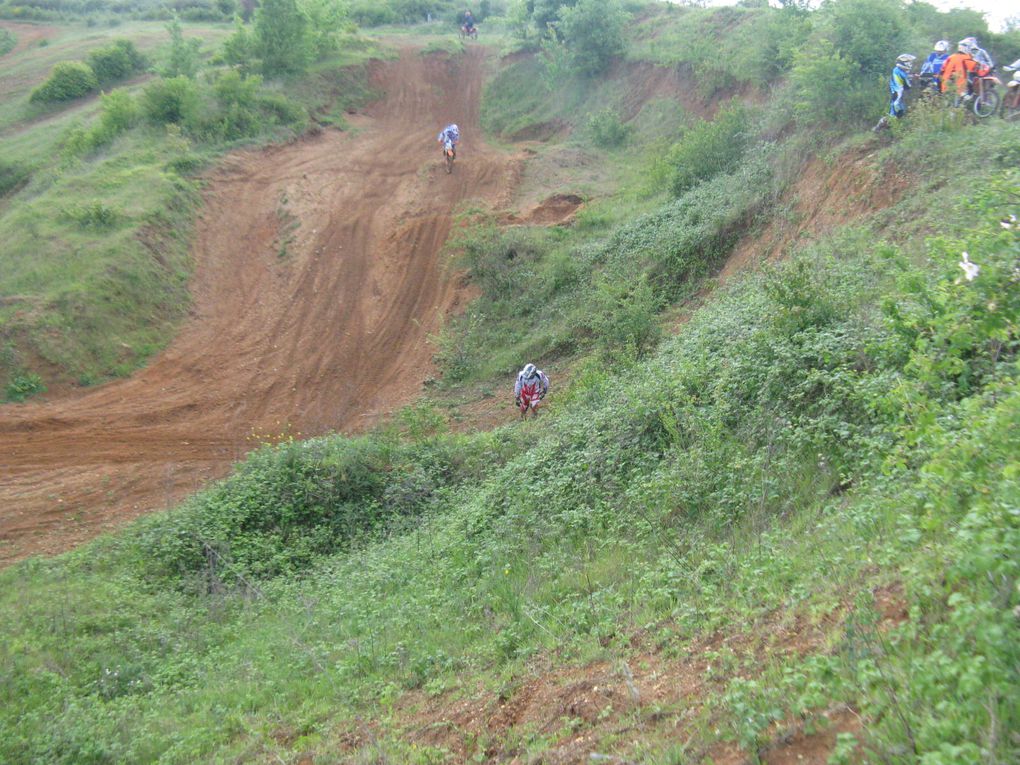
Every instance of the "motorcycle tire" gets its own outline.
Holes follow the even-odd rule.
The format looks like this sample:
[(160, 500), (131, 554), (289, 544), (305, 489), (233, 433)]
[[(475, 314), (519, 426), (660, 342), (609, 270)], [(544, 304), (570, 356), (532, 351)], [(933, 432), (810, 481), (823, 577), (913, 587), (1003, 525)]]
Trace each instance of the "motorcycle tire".
[(994, 114), (998, 110), (1000, 97), (996, 91), (991, 90), (973, 98), (973, 112), (979, 118), (986, 118)]

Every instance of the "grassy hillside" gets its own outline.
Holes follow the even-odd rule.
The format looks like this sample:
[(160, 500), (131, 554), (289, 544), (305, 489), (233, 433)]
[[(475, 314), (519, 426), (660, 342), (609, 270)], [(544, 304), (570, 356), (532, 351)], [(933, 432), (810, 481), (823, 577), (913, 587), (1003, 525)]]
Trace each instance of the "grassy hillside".
[[(1016, 128), (997, 119), (977, 125), (938, 109), (917, 108), (889, 134), (868, 133), (870, 94), (861, 89), (854, 120), (793, 122), (791, 108), (814, 94), (776, 72), (763, 84), (731, 74), (740, 102), (719, 106), (714, 83), (677, 107), (657, 91), (630, 98), (652, 55), (635, 44), (605, 82), (554, 76), (516, 102), (510, 95), (557, 64), (518, 54), (494, 78), (484, 102), (486, 125), (504, 140), (541, 135), (522, 185), (525, 195), (552, 187), (590, 197), (572, 227), (504, 226), (497, 211), (465, 210), (465, 234), (451, 246), (479, 288), (480, 298), (439, 342), (446, 374), (435, 396), (367, 436), (266, 444), (229, 478), (174, 509), (59, 558), (31, 560), (0, 573), (0, 760), (16, 763), (234, 762), (634, 762), (667, 764), (794, 761), (953, 764), (1013, 761), (1020, 718), (1018, 451), (1020, 434), (1020, 241)], [(501, 386), (524, 358), (553, 371), (554, 392), (545, 418), (465, 435), (449, 431), (446, 403), (472, 386)], [(704, 21), (709, 41), (721, 24), (774, 23), (784, 11), (688, 9), (647, 15), (667, 56), (671, 14)], [(722, 280), (718, 269), (746, 248), (760, 257)], [(826, 16), (798, 18), (817, 32)]]
[[(191, 227), (199, 200), (197, 172), (226, 150), (248, 143), (279, 140), (306, 129), (311, 122), (341, 125), (343, 109), (369, 95), (364, 65), (376, 48), (351, 40), (341, 53), (326, 56), (300, 78), (245, 79), (224, 67), (219, 49), (231, 28), (185, 28), (182, 46), (185, 58), (192, 57), (198, 79), (173, 79), (174, 47), (166, 26), (137, 23), (102, 32), (83, 27), (55, 29), (45, 42), (11, 55), (11, 76), (0, 107), (0, 128), (5, 136), (0, 154), (0, 234), (6, 242), (0, 272), (0, 379), (8, 400), (18, 400), (48, 385), (87, 385), (130, 373), (167, 343), (188, 306), (189, 246)], [(147, 60), (148, 70), (79, 99), (40, 104), (29, 101), (59, 61), (86, 61), (116, 40), (130, 41)]]

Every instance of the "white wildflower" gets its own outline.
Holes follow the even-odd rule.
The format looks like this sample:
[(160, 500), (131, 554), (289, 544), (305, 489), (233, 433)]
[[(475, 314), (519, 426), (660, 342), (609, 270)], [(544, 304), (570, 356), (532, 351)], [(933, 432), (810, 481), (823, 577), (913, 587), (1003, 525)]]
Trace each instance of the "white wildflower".
[(1000, 221), (1000, 224), (1003, 228), (1008, 230), (1018, 226), (1018, 220), (1015, 214), (1011, 214), (1007, 217)]
[(968, 281), (972, 281), (978, 275), (980, 268), (977, 264), (970, 262), (968, 253), (965, 250), (962, 254), (962, 259), (959, 264), (963, 270), (966, 278)]

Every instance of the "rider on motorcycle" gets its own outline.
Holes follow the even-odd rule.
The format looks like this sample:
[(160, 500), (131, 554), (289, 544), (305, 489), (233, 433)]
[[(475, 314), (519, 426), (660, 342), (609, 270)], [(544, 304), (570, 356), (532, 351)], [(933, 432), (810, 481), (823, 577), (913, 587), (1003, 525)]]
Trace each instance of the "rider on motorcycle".
[(994, 69), (995, 65), (993, 60), (987, 52), (979, 46), (977, 39), (973, 37), (969, 37), (961, 41), (969, 44), (969, 52), (977, 64), (975, 73), (979, 76), (984, 76), (989, 73)]
[(891, 97), (889, 116), (898, 118), (903, 116), (906, 110), (904, 99), (906, 91), (910, 89), (910, 74), (913, 63), (916, 57), (910, 54), (901, 54), (896, 60), (889, 82)]
[(949, 56), (949, 42), (945, 40), (939, 40), (934, 44), (932, 53), (930, 53), (922, 65), (920, 71), (920, 75), (923, 80), (929, 81), (937, 88), (944, 63)]
[(958, 45), (957, 52), (949, 56), (943, 65), (941, 80), (941, 89), (943, 93), (947, 92), (949, 86), (954, 80), (958, 97), (967, 95), (970, 74), (976, 69), (977, 65), (970, 52), (971, 46), (967, 40), (962, 40)]
[(455, 157), (456, 154), (456, 147), (460, 138), (459, 127), (454, 122), (448, 125), (439, 133), (438, 140), (443, 146), (444, 153), (448, 150), (452, 150)]
[(523, 402), (522, 396), (527, 396), (530, 401), (529, 405), (532, 410), (536, 411), (540, 402), (545, 398), (549, 388), (549, 380), (546, 374), (540, 370), (532, 363), (527, 363), (517, 375), (514, 389), (515, 401), (518, 408), (522, 408)]
[(466, 33), (474, 32), (475, 24), (474, 18), (470, 10), (465, 10), (463, 14), (463, 28)]

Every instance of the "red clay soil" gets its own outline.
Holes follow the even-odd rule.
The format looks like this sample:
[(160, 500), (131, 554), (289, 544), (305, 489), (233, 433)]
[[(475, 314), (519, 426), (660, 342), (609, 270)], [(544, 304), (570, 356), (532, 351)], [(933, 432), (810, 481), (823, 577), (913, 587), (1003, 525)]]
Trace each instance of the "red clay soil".
[(15, 47), (4, 56), (0, 56), (0, 59), (17, 54), (39, 41), (53, 36), (57, 31), (55, 27), (35, 24), (6, 21), (0, 21), (0, 28), (8, 30), (16, 36)]
[[(516, 183), (518, 159), (489, 149), (480, 140), (478, 123), (484, 51), (476, 47), (455, 60), (404, 50), (398, 61), (379, 64), (373, 78), (386, 99), (352, 119), (356, 129), (348, 133), (329, 131), (272, 149), (238, 153), (208, 178), (204, 211), (196, 228), (192, 315), (170, 347), (130, 379), (55, 400), (0, 409), (0, 563), (10, 563), (32, 554), (60, 552), (147, 512), (172, 505), (207, 481), (227, 474), (232, 463), (255, 445), (250, 434), (357, 432), (415, 398), (433, 371), (429, 337), (463, 301), (466, 293), (446, 271), (440, 253), (458, 205), (469, 199), (505, 206)], [(462, 125), (462, 149), (452, 176), (443, 169), (435, 134), (450, 120)]]

